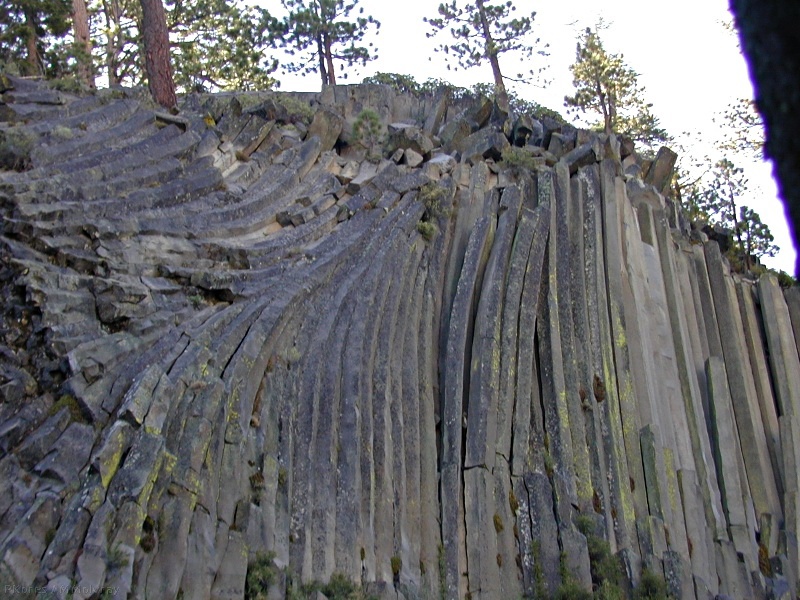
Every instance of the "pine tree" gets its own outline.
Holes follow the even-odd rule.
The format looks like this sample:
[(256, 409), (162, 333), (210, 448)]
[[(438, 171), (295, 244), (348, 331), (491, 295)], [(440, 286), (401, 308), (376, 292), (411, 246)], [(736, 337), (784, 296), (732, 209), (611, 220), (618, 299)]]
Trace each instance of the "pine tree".
[(299, 58), (285, 65), (286, 72), (298, 72), (305, 75), (316, 71), (320, 74), (322, 85), (336, 85), (335, 60), (343, 62), (349, 67), (358, 64), (364, 65), (377, 57), (371, 43), (366, 46), (360, 45), (371, 27), (380, 28), (380, 23), (369, 16), (364, 16), (364, 8), (359, 8), (357, 17), (351, 18), (351, 14), (359, 4), (359, 0), (281, 0), (283, 6), (289, 13), (282, 21), (273, 23), (272, 31), (275, 44), (286, 48), (289, 54)]
[(197, 0), (187, 3), (177, 0), (173, 0), (167, 4), (167, 21), (172, 43), (176, 85), (183, 90), (260, 90), (272, 88), (276, 81), (270, 76), (277, 69), (277, 61), (267, 58), (266, 50), (270, 41), (270, 31), (274, 26), (275, 21), (265, 9), (239, 4), (231, 0)]
[(751, 257), (761, 258), (765, 256), (774, 257), (779, 252), (780, 248), (774, 244), (774, 238), (768, 226), (762, 222), (758, 213), (746, 206), (740, 206), (737, 234), (747, 269), (751, 268)]
[(688, 214), (693, 218), (708, 221), (711, 225), (721, 227), (730, 231), (733, 237), (733, 248), (729, 255), (737, 261), (742, 261), (745, 268), (749, 270), (752, 266), (752, 257), (775, 256), (780, 249), (774, 244), (774, 238), (768, 226), (762, 222), (758, 213), (744, 205), (740, 205), (740, 201), (749, 193), (749, 182), (746, 178), (743, 170), (725, 157), (717, 162), (700, 181), (689, 187), (684, 198)]
[(140, 34), (137, 26), (142, 20), (140, 3), (136, 0), (96, 0), (91, 12), (94, 16), (91, 28), (94, 32), (93, 41), (94, 50), (98, 53), (97, 63), (101, 65), (107, 77), (109, 87), (124, 85), (136, 86), (144, 83), (144, 70), (143, 57), (140, 53)]
[[(270, 29), (274, 20), (265, 9), (245, 4), (240, 0), (165, 0), (165, 16), (170, 42), (171, 59), (176, 89), (182, 92), (200, 90), (207, 91), (237, 89), (242, 90), (268, 89), (276, 82), (271, 76), (277, 65), (269, 57)], [(142, 21), (141, 7), (138, 0), (95, 0), (92, 27), (97, 64), (102, 64), (110, 85), (140, 85), (145, 81), (143, 56), (140, 50), (142, 38), (139, 25)]]
[(565, 97), (565, 105), (575, 113), (596, 113), (602, 120), (596, 127), (606, 132), (623, 134), (649, 147), (665, 142), (670, 138), (651, 111), (652, 105), (643, 100), (645, 90), (638, 82), (638, 74), (624, 63), (622, 54), (607, 53), (597, 33), (588, 28), (577, 43), (576, 62), (570, 66), (576, 91), (574, 95)]
[(83, 84), (90, 88), (95, 88), (94, 77), (94, 69), (92, 63), (92, 46), (90, 36), (89, 15), (86, 0), (72, 0), (72, 18), (73, 36), (74, 40), (73, 45), (73, 53), (76, 59), (78, 75)]
[(24, 75), (44, 75), (48, 70), (47, 55), (55, 40), (65, 35), (70, 29), (71, 0), (7, 0), (0, 11), (0, 60), (6, 63), (16, 63)]
[(744, 155), (759, 160), (764, 160), (764, 125), (763, 120), (756, 108), (754, 100), (743, 98), (729, 105), (723, 114), (720, 124), (725, 132), (725, 136), (718, 145), (721, 150)]
[[(432, 37), (447, 29), (455, 41), (441, 44), (437, 50), (455, 59), (457, 66), (465, 69), (480, 65), (484, 60), (488, 60), (491, 65), (498, 105), (505, 111), (509, 111), (509, 102), (505, 84), (505, 78), (500, 67), (499, 56), (505, 52), (520, 51), (524, 59), (529, 59), (535, 52), (541, 55), (547, 55), (543, 49), (534, 50), (541, 40), (530, 41), (529, 37), (536, 12), (517, 18), (512, 16), (516, 8), (510, 0), (498, 3), (490, 3), (483, 0), (478, 0), (473, 4), (468, 3), (462, 6), (456, 0), (452, 0), (449, 4), (443, 3), (438, 6), (438, 18), (423, 18), (433, 29), (427, 36)], [(522, 79), (524, 75), (518, 74), (517, 79)]]

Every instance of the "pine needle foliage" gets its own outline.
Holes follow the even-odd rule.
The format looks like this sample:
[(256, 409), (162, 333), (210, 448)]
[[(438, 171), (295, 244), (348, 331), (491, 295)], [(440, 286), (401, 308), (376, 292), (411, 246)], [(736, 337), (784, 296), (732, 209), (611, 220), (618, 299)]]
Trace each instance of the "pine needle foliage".
[(638, 82), (638, 73), (625, 64), (623, 55), (607, 52), (597, 32), (588, 27), (577, 42), (576, 61), (570, 66), (575, 90), (575, 95), (565, 97), (565, 104), (571, 113), (588, 114), (600, 117), (600, 121), (593, 126), (607, 133), (615, 133), (627, 136), (649, 148), (653, 148), (668, 141), (669, 137), (651, 111), (652, 105), (644, 100), (645, 90)]

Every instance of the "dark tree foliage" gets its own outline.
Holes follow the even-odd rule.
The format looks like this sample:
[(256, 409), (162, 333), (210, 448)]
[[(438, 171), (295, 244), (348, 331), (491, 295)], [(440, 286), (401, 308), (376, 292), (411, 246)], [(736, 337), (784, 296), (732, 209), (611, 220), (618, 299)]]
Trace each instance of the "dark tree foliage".
[(140, 36), (138, 27), (142, 20), (141, 6), (138, 0), (95, 0), (93, 13), (95, 18), (90, 22), (96, 63), (106, 72), (108, 86), (129, 85), (141, 85), (144, 81), (144, 65), (140, 51)]
[[(536, 13), (532, 11), (528, 16), (514, 17), (516, 8), (511, 0), (495, 3), (482, 0), (462, 5), (455, 0), (449, 3), (441, 3), (438, 8), (438, 17), (423, 19), (434, 29), (426, 35), (430, 38), (444, 30), (448, 30), (454, 41), (441, 44), (437, 51), (442, 51), (455, 60), (458, 67), (465, 69), (480, 65), (485, 60), (489, 60), (492, 70), (498, 105), (505, 110), (509, 110), (508, 96), (505, 85), (505, 78), (500, 67), (499, 56), (505, 52), (520, 51), (524, 59), (530, 59), (535, 52), (541, 55), (547, 55), (543, 49), (535, 50), (540, 40), (531, 40), (529, 36)], [(518, 73), (516, 79), (521, 80), (524, 74)], [(529, 71), (529, 75), (533, 77), (533, 71)]]
[[(358, 64), (363, 65), (377, 57), (371, 43), (362, 45), (364, 38), (371, 27), (380, 28), (380, 23), (369, 16), (364, 16), (364, 7), (358, 8), (356, 17), (351, 17), (360, 0), (280, 0), (288, 15), (281, 21), (273, 22), (272, 30), (275, 44), (284, 47), (290, 55), (297, 58), (283, 65), (286, 72), (306, 74), (318, 71), (323, 85), (336, 85), (336, 67), (334, 61), (341, 62), (340, 69)], [(346, 72), (342, 78), (347, 78)]]
[[(745, 54), (748, 60), (751, 77), (756, 86), (756, 104), (764, 119), (766, 134), (765, 154), (774, 161), (774, 169), (790, 223), (796, 248), (800, 245), (797, 238), (800, 234), (800, 46), (798, 42), (797, 25), (800, 21), (800, 2), (782, 0), (731, 0), (730, 4)], [(800, 276), (800, 254), (794, 272)]]
[(56, 39), (65, 35), (70, 29), (72, 7), (71, 0), (5, 0), (0, 11), (0, 59), (5, 63), (16, 63), (24, 75), (44, 75), (52, 70), (52, 63), (57, 61), (52, 52)]
[(187, 2), (183, 0), (174, 0), (167, 3), (167, 21), (171, 41), (176, 84), (182, 90), (260, 90), (272, 88), (276, 81), (270, 76), (277, 67), (276, 61), (268, 58), (266, 52), (270, 39), (270, 29), (274, 27), (275, 20), (262, 8), (240, 4), (230, 0), (198, 0)]

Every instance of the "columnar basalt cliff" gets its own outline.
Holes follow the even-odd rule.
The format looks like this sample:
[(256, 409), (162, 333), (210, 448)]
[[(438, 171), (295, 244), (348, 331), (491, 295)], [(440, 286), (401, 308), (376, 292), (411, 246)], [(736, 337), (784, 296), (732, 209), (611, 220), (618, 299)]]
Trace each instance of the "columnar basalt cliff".
[[(783, 291), (769, 274), (756, 283), (732, 274), (717, 244), (685, 226), (678, 208), (663, 197), (675, 157), (664, 148), (653, 161), (641, 161), (615, 137), (580, 131), (531, 114), (511, 121), (488, 101), (451, 100), (447, 91), (417, 99), (381, 86), (332, 86), (317, 94), (210, 95), (185, 97), (178, 116), (161, 113), (136, 93), (113, 91), (78, 98), (26, 80), (6, 79), (0, 110), (4, 162), (15, 169), (0, 173), (3, 225), (0, 242), (4, 296), (0, 420), (0, 578), (14, 592), (47, 587), (55, 598), (244, 598), (249, 563), (266, 568), (261, 597), (296, 597), (338, 573), (379, 598), (547, 598), (599, 587), (629, 596), (642, 582), (662, 579), (675, 598), (794, 598), (798, 580), (798, 464), (800, 460), (800, 292)], [(374, 110), (386, 138), (365, 140), (353, 125)], [(607, 565), (621, 566), (615, 581)]]

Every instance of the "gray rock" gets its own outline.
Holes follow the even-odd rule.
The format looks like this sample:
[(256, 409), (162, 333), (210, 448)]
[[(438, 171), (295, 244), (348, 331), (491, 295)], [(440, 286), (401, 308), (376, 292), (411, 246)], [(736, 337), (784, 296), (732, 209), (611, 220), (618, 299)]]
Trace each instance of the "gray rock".
[(435, 154), (428, 162), (428, 164), (432, 164), (437, 166), (440, 168), (440, 172), (443, 174), (451, 172), (456, 166), (457, 162), (451, 155), (447, 154)]
[(247, 550), (241, 535), (238, 531), (230, 531), (224, 555), (211, 590), (211, 598), (215, 600), (237, 600), (243, 597), (245, 589), (245, 580), (247, 572)]
[(320, 151), (325, 152), (332, 149), (341, 133), (344, 121), (340, 115), (328, 109), (323, 108), (316, 111), (307, 133), (308, 137), (315, 136), (320, 137)]
[(486, 158), (491, 158), (496, 161), (501, 160), (503, 150), (510, 147), (508, 140), (502, 132), (488, 128), (484, 128), (469, 136), (462, 140), (459, 146), (462, 156), (462, 161), (471, 161), (473, 164)]
[(468, 137), (472, 132), (473, 128), (471, 123), (465, 114), (446, 122), (439, 133), (443, 146), (449, 153), (460, 147), (464, 139)]
[(18, 450), (17, 454), (22, 464), (31, 467), (42, 459), (69, 424), (71, 418), (70, 411), (66, 406), (51, 416), (30, 435), (29, 434)]
[(162, 374), (162, 370), (155, 365), (151, 365), (144, 371), (137, 376), (129, 389), (125, 394), (120, 411), (120, 417), (128, 422), (132, 425), (137, 426), (142, 424), (153, 399), (153, 392)]
[[(595, 137), (592, 142), (584, 144), (573, 149), (561, 156), (561, 159), (568, 165), (570, 174), (574, 174), (582, 167), (598, 162), (602, 157), (602, 153), (599, 140)], [(554, 153), (558, 157), (558, 153)]]
[(109, 499), (114, 505), (119, 506), (126, 500), (133, 500), (145, 506), (147, 499), (144, 494), (148, 494), (152, 488), (152, 484), (156, 477), (163, 458), (163, 449), (164, 441), (162, 437), (150, 434), (142, 431), (137, 436), (122, 466), (113, 478), (109, 487)]
[(421, 154), (410, 148), (405, 149), (404, 157), (405, 162), (408, 166), (413, 168), (418, 166), (423, 163), (424, 158)]
[[(756, 287), (732, 273), (717, 250), (702, 248), (707, 236), (689, 232), (674, 202), (662, 197), (672, 165), (667, 150), (651, 162), (636, 158), (632, 141), (525, 116), (513, 123), (490, 99), (454, 99), (448, 89), (417, 96), (397, 94), (390, 86), (326, 86), (322, 92), (287, 95), (316, 110), (310, 126), (273, 93), (187, 95), (179, 119), (153, 113), (141, 94), (120, 89), (81, 97), (45, 89), (34, 80), (11, 78), (0, 111), (32, 135), (31, 169), (0, 176), (7, 234), (0, 241), (0, 281), (8, 293), (0, 360), (0, 478), (11, 483), (0, 497), (0, 569), (11, 578), (43, 586), (75, 581), (89, 597), (113, 586), (116, 597), (242, 597), (248, 557), (273, 550), (282, 576), (270, 597), (285, 596), (289, 571), (294, 583), (327, 580), (338, 571), (384, 598), (517, 597), (556, 594), (565, 569), (588, 590), (586, 540), (573, 528), (582, 514), (625, 564), (626, 578), (636, 583), (643, 565), (665, 572), (674, 596), (755, 598), (794, 592), (797, 575), (798, 352), (797, 297), (766, 276)], [(391, 124), (394, 158), (370, 164), (352, 143), (352, 123), (367, 108)], [(500, 159), (510, 140), (531, 158), (532, 169), (506, 169)], [(71, 392), (81, 412), (48, 412), (56, 394)], [(439, 211), (417, 200), (431, 180), (442, 190)], [(767, 552), (772, 578), (759, 574), (761, 545)], [(435, 220), (438, 233), (427, 241), (420, 230)]]
[(39, 463), (34, 467), (34, 471), (45, 477), (54, 478), (63, 483), (68, 484), (78, 480), (79, 473), (86, 466), (94, 441), (94, 429), (90, 425), (78, 423), (72, 423), (57, 440), (55, 448)]
[(529, 115), (520, 115), (515, 121), (512, 129), (511, 142), (513, 146), (523, 147), (530, 142), (535, 146), (537, 141), (541, 136), (541, 124)]
[(659, 150), (653, 162), (647, 171), (645, 177), (645, 183), (654, 186), (659, 193), (665, 193), (671, 184), (671, 179), (677, 159), (677, 154), (668, 148), (662, 146)]
[(429, 156), (434, 147), (431, 137), (419, 128), (413, 125), (402, 123), (394, 123), (389, 125), (389, 134), (388, 147), (390, 152), (393, 152), (397, 149), (411, 150), (424, 157)]
[(59, 519), (58, 499), (54, 495), (43, 493), (38, 496), (19, 522), (14, 524), (14, 528), (4, 540), (0, 549), (0, 558), (4, 567), (18, 584), (24, 586), (29, 586), (33, 583), (39, 568), (39, 562), (47, 546), (47, 539), (54, 531)]

